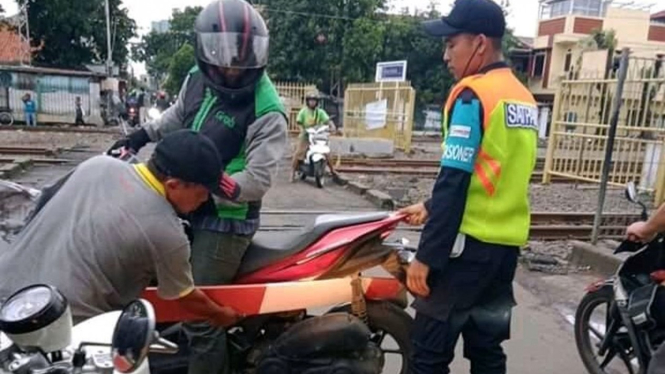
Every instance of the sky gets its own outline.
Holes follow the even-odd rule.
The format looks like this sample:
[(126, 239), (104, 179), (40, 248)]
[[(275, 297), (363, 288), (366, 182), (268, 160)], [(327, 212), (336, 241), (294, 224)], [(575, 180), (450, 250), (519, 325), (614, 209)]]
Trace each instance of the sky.
[[(211, 0), (123, 0), (123, 4), (128, 8), (129, 14), (138, 24), (140, 34), (149, 33), (152, 22), (170, 18), (173, 8), (182, 8), (186, 6), (207, 5)], [(517, 36), (533, 37), (536, 33), (538, 10), (538, 0), (510, 0), (511, 8), (511, 13), (508, 19), (508, 27), (512, 28)], [(391, 5), (400, 10), (406, 6), (412, 9), (426, 9), (431, 0), (391, 0)], [(1, 4), (8, 14), (13, 14), (17, 11), (16, 0), (0, 0)], [(435, 0), (438, 9), (446, 14), (454, 0)], [(144, 70), (143, 65), (135, 64), (134, 67), (136, 75), (142, 74)]]

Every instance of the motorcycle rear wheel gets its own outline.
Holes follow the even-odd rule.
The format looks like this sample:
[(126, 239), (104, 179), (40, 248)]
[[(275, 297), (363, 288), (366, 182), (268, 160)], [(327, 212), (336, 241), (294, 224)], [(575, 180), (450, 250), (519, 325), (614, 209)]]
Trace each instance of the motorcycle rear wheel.
[[(588, 372), (592, 374), (606, 374), (615, 373), (614, 367), (620, 367), (627, 371), (620, 371), (622, 372), (634, 374), (640, 371), (630, 363), (634, 357), (631, 346), (628, 350), (624, 345), (616, 343), (616, 339), (628, 333), (616, 332), (615, 342), (612, 343), (604, 356), (599, 356), (598, 353), (600, 342), (605, 336), (611, 317), (608, 315), (612, 312), (610, 308), (614, 297), (613, 287), (605, 286), (597, 290), (586, 294), (580, 303), (576, 311), (574, 328), (576, 345), (578, 352), (583, 363)], [(600, 331), (600, 326), (594, 326), (594, 321), (592, 321), (592, 315), (595, 309), (604, 305), (606, 306), (605, 313), (604, 331)], [(591, 339), (593, 334), (596, 339)], [(607, 366), (613, 363), (610, 368)], [(620, 362), (615, 362), (616, 358)]]
[[(384, 354), (397, 355), (401, 355), (401, 366), (399, 371), (386, 371), (390, 363), (386, 360), (382, 373), (394, 374), (392, 373), (405, 374), (409, 373), (410, 357), (412, 350), (412, 346), (410, 337), (413, 321), (412, 317), (407, 314), (405, 310), (390, 302), (386, 301), (367, 301), (367, 310), (368, 326), (372, 332), (372, 336), (371, 340), (379, 347)], [(391, 337), (397, 345), (398, 349), (388, 349), (384, 348), (384, 341), (387, 336)], [(335, 308), (329, 312), (342, 312), (351, 313), (351, 305), (347, 305)]]

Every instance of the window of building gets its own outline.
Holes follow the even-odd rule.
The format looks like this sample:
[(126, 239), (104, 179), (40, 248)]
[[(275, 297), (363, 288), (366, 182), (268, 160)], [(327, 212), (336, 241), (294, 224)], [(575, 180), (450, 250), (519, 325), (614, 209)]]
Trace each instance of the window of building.
[(533, 77), (542, 77), (544, 74), (545, 64), (545, 60), (546, 56), (545, 53), (539, 53), (534, 56), (534, 62), (532, 74)]
[(571, 1), (573, 0), (562, 0), (560, 1), (554, 2), (550, 4), (550, 17), (553, 18), (566, 15), (570, 13)]
[(545, 19), (565, 16), (571, 14), (583, 16), (602, 17), (605, 13), (607, 3), (602, 0), (560, 0), (556, 1), (552, 1), (541, 6), (541, 19)]
[(602, 9), (603, 7), (602, 0), (574, 0), (573, 9), (573, 14), (587, 16), (599, 17), (602, 16)]
[(564, 72), (569, 72), (572, 66), (572, 50), (570, 49), (568, 49), (567, 53), (566, 51), (564, 66)]

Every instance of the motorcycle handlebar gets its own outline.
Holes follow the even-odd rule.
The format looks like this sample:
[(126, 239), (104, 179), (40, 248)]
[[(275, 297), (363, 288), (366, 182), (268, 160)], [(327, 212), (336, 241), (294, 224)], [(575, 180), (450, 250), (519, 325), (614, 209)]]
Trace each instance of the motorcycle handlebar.
[(625, 253), (633, 253), (637, 252), (645, 246), (647, 244), (643, 243), (637, 242), (626, 239), (615, 249), (614, 254)]

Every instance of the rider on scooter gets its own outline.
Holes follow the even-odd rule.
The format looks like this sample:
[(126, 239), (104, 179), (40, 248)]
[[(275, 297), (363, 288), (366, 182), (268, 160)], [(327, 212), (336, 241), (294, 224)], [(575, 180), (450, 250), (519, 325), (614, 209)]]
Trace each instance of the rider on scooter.
[[(297, 117), (297, 123), (301, 129), (292, 163), (292, 182), (296, 181), (296, 173), (300, 163), (305, 158), (309, 144), (308, 134), (305, 129), (321, 125), (329, 125), (331, 133), (336, 132), (336, 126), (325, 110), (319, 107), (319, 96), (317, 92), (309, 92), (306, 96), (306, 107), (301, 109)], [(337, 174), (332, 164), (332, 155), (327, 156), (327, 163), (334, 178), (336, 178)]]
[(156, 107), (162, 112), (167, 110), (169, 106), (169, 103), (164, 92), (160, 92), (156, 100)]
[[(659, 232), (660, 233), (665, 232), (665, 204), (663, 204), (654, 215), (653, 215), (646, 221), (635, 222), (628, 227), (626, 235), (628, 240), (636, 242), (647, 243), (653, 240)], [(659, 348), (654, 353), (651, 359), (647, 373), (648, 374), (665, 374), (665, 344), (661, 344)]]

